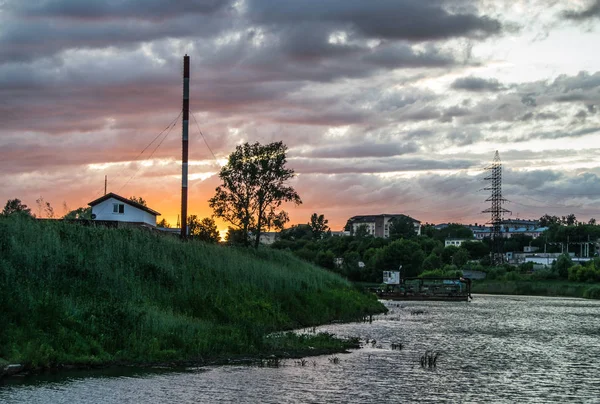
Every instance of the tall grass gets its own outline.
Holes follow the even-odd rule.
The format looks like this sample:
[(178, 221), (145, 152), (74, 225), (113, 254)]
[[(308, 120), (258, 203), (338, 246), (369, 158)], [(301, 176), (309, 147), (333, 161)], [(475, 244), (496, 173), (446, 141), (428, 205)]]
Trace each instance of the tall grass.
[(350, 320), (384, 310), (374, 297), (362, 294), (337, 275), (319, 269), (283, 252), (269, 249), (250, 250), (229, 248), (196, 242), (182, 242), (176, 238), (135, 229), (114, 229), (16, 217), (0, 218), (0, 352), (0, 358), (14, 362), (24, 362), (34, 366), (49, 366), (62, 363), (99, 363), (115, 361), (149, 362), (210, 357), (222, 355), (259, 353), (270, 349), (266, 335), (274, 331), (314, 325), (336, 320)]

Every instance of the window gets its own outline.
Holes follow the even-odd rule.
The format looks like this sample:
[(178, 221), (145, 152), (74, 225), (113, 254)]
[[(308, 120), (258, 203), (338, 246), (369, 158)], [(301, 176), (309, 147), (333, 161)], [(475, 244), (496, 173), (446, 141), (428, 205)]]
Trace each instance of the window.
[(113, 213), (122, 214), (124, 213), (124, 204), (114, 203), (113, 204)]

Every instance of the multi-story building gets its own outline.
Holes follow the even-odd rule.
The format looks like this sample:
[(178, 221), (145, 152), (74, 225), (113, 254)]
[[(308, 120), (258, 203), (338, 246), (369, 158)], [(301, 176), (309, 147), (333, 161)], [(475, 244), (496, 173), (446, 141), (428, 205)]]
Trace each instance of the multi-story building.
[(400, 214), (380, 214), (378, 215), (368, 215), (354, 216), (349, 219), (346, 225), (346, 229), (352, 235), (356, 234), (357, 230), (362, 226), (366, 228), (368, 234), (377, 237), (388, 238), (390, 233), (391, 220), (403, 217), (408, 217), (413, 223), (416, 235), (421, 235), (421, 222), (406, 215)]

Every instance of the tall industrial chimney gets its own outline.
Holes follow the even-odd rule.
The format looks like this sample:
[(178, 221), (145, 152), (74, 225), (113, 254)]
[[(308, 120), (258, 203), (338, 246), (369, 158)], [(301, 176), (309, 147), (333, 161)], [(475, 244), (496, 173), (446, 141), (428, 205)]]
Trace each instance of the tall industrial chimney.
[(188, 185), (188, 135), (189, 113), (189, 90), (190, 68), (190, 57), (186, 54), (184, 57), (183, 84), (183, 100), (182, 123), (182, 182), (181, 205), (181, 238), (187, 238), (187, 207)]

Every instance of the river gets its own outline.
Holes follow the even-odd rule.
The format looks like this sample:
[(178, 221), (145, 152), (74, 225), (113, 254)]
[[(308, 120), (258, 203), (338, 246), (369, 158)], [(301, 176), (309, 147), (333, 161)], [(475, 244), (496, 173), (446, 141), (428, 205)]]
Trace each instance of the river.
[[(344, 336), (358, 336), (365, 342), (364, 347), (350, 353), (284, 361), (279, 367), (239, 366), (220, 366), (163, 371), (137, 371), (130, 369), (116, 369), (108, 371), (75, 372), (10, 379), (0, 386), (1, 403), (280, 403), (373, 403), (402, 402), (501, 403), (600, 402), (600, 301), (563, 298), (475, 295), (472, 302), (386, 302), (391, 312), (374, 318), (372, 323), (333, 324), (316, 329)], [(427, 351), (439, 353), (435, 367), (421, 366), (420, 358)]]

